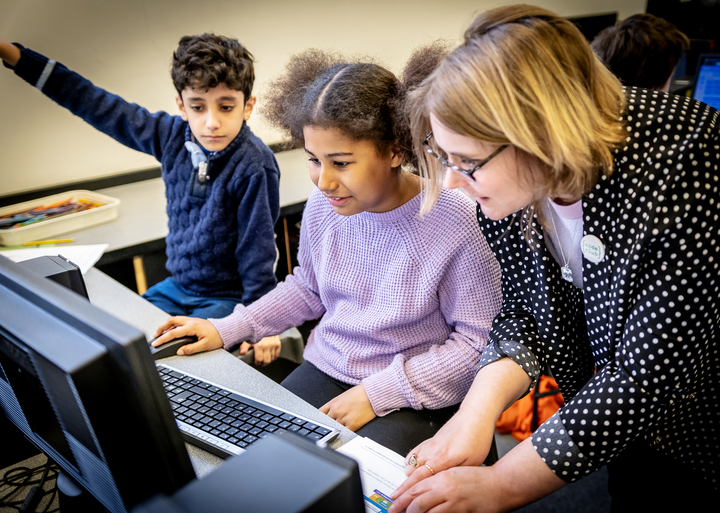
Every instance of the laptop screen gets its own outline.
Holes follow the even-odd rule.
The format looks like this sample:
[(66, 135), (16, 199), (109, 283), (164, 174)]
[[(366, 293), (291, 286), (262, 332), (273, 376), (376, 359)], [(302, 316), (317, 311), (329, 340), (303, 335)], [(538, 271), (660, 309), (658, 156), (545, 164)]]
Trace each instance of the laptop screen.
[(699, 56), (699, 65), (693, 94), (693, 98), (713, 107), (720, 110), (720, 54), (705, 54)]

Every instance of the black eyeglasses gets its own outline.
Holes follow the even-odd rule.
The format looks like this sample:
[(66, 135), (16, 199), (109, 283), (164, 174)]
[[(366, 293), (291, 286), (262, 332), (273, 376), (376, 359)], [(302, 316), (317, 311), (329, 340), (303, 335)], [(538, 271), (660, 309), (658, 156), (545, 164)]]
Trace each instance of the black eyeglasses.
[(472, 179), (473, 179), (473, 174), (492, 159), (509, 146), (508, 144), (502, 145), (495, 150), (491, 155), (481, 161), (470, 170), (464, 169), (456, 165), (451, 165), (446, 158), (434, 151), (430, 145), (429, 141), (433, 135), (432, 130), (426, 137), (423, 142), (423, 146), (428, 153), (438, 159), (441, 164), (446, 167), (464, 174)]

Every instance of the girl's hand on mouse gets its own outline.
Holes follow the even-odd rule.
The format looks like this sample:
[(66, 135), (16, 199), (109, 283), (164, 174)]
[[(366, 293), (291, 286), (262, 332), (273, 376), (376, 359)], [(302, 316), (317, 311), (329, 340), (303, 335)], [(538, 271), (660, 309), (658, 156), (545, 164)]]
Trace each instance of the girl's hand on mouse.
[(321, 407), (320, 411), (326, 414), (352, 431), (355, 431), (374, 419), (376, 416), (363, 385), (361, 384), (353, 387), (333, 399)]
[(206, 319), (176, 316), (177, 317), (171, 317), (157, 329), (155, 335), (156, 339), (152, 344), (155, 348), (176, 338), (187, 336), (195, 336), (199, 339), (197, 342), (183, 346), (177, 352), (178, 355), (189, 355), (205, 351), (217, 349), (223, 347), (223, 342), (216, 328)]
[(254, 348), (255, 366), (266, 366), (279, 357), (281, 346), (281, 341), (279, 336), (270, 336), (262, 339), (253, 345), (247, 342), (242, 343), (239, 351), (241, 355), (246, 354), (250, 348)]

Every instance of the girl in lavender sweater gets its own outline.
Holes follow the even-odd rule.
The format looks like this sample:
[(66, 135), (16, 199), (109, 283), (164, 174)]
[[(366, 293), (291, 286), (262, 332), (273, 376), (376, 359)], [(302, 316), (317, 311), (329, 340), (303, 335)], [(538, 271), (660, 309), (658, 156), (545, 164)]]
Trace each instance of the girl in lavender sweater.
[(311, 177), (317, 188), (308, 200), (303, 216), (297, 269), (278, 287), (247, 307), (239, 304), (228, 318), (206, 320), (174, 316), (158, 329), (156, 346), (178, 336), (195, 335), (199, 341), (182, 347), (177, 353), (187, 355), (247, 341), (253, 343), (309, 320), (321, 318), (308, 340), (303, 363), (281, 384), (350, 429), (402, 454), (433, 434), (448, 420), (470, 387), (493, 320), (501, 305), (500, 269), (478, 227), (473, 202), (458, 192), (444, 189), (431, 212), (421, 213), (423, 180), (402, 168), (413, 164), (408, 125), (403, 108), (406, 91), (430, 73), (445, 51), (436, 46), (415, 53), (401, 80), (379, 65), (348, 61), (313, 50), (293, 57), (284, 75), (272, 84), (265, 113), (267, 118), (307, 152)]

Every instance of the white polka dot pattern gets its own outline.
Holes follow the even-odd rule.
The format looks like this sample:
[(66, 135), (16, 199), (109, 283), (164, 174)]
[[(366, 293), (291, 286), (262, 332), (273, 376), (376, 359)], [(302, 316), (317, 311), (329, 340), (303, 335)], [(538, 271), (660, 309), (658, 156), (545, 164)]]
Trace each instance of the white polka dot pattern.
[(544, 245), (541, 225), (533, 252), (520, 234), (520, 213), (495, 223), (478, 212), (479, 223), (502, 268), (504, 305), (492, 328), (491, 339), (479, 367), (508, 355), (534, 378), (547, 363), (566, 400), (566, 405), (535, 432), (532, 439), (537, 452), (555, 473), (570, 483), (602, 467), (633, 441), (642, 439), (661, 453), (703, 474), (717, 489), (720, 464), (720, 360), (717, 340), (720, 323), (718, 309), (719, 217), (718, 169), (720, 161), (720, 134), (717, 111), (691, 99), (628, 87), (626, 117), (627, 143), (616, 151), (614, 174), (603, 178), (583, 199), (584, 234), (596, 235), (605, 245), (606, 257), (597, 264), (583, 258), (583, 290), (577, 289), (561, 278), (561, 269)]

